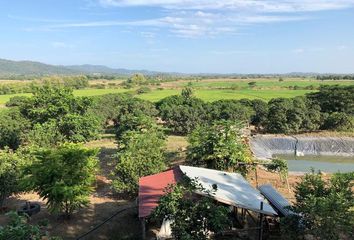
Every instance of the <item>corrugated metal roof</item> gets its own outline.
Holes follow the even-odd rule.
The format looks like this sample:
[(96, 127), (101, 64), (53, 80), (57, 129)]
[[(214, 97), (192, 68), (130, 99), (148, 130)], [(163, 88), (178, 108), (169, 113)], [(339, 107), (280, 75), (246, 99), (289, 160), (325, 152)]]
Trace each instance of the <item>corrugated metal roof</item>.
[(149, 216), (153, 210), (158, 204), (160, 198), (164, 193), (165, 188), (170, 184), (174, 184), (179, 181), (182, 177), (182, 173), (178, 167), (175, 168), (161, 173), (160, 173), (140, 178), (139, 181), (139, 197), (138, 195), (139, 203), (139, 216), (140, 218)]
[[(261, 212), (268, 215), (277, 215), (276, 211), (271, 207), (263, 197), (258, 190), (251, 186), (243, 176), (237, 173), (232, 173), (214, 170), (210, 169), (193, 167), (185, 166), (180, 166), (181, 171), (188, 177), (192, 179), (198, 179), (198, 181), (204, 188), (208, 190), (212, 190), (215, 183), (217, 187), (217, 191), (211, 196), (217, 201), (222, 202), (226, 204), (251, 210), (257, 212)], [(260, 210), (260, 206), (261, 202), (264, 202), (263, 211)]]
[(269, 184), (265, 184), (258, 187), (259, 190), (271, 204), (280, 214), (284, 216), (288, 216), (289, 214), (293, 214), (293, 212), (287, 208), (291, 205), (290, 204), (287, 199), (286, 199), (272, 187), (273, 186)]

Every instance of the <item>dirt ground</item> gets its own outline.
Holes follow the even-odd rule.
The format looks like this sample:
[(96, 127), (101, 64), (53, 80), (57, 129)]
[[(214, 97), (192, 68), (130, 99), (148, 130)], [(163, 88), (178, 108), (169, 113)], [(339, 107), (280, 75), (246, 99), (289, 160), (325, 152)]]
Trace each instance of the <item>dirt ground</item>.
[[(119, 214), (96, 230), (81, 239), (103, 240), (110, 239), (139, 239), (141, 235), (140, 230), (140, 224), (138, 218), (136, 204), (134, 200), (128, 199), (123, 196), (115, 196), (111, 189), (111, 180), (109, 180), (110, 173), (114, 166), (114, 155), (117, 150), (116, 144), (112, 138), (106, 137), (99, 141), (95, 141), (88, 144), (91, 147), (98, 147), (102, 150), (99, 155), (101, 171), (96, 178), (95, 189), (94, 193), (90, 196), (90, 203), (88, 207), (81, 209), (73, 215), (70, 220), (64, 220), (55, 215), (49, 213), (46, 208), (45, 203), (36, 193), (27, 193), (11, 197), (7, 202), (7, 210), (15, 210), (19, 208), (28, 201), (41, 203), (41, 211), (30, 219), (30, 223), (34, 224), (47, 219), (49, 225), (44, 229), (49, 232), (51, 236), (59, 236), (67, 240), (75, 239), (91, 230), (122, 209), (129, 208), (129, 209)], [(300, 175), (290, 175), (288, 179), (290, 187), (290, 192), (286, 183), (281, 183), (279, 174), (271, 173), (259, 168), (257, 169), (258, 181), (258, 185), (270, 183), (289, 200), (293, 202), (293, 188), (296, 182), (300, 179)], [(181, 137), (173, 136), (168, 138), (167, 145), (167, 157), (172, 165), (181, 164), (185, 158), (186, 140)], [(257, 185), (255, 171), (253, 171), (249, 174), (248, 179), (254, 187)], [(0, 215), (0, 225), (5, 223), (7, 218), (2, 212)], [(152, 232), (148, 236), (153, 237)]]

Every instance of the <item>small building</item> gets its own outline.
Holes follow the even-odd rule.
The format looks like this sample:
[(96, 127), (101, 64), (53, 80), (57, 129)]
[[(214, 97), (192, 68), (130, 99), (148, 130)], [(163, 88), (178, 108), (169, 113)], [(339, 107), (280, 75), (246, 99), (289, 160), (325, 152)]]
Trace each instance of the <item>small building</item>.
[(251, 211), (261, 217), (260, 221), (262, 224), (262, 215), (276, 217), (278, 214), (257, 189), (250, 185), (246, 179), (241, 174), (196, 167), (184, 166), (178, 166), (168, 171), (140, 178), (139, 183), (139, 217), (142, 223), (143, 233), (145, 235), (145, 220), (151, 213), (155, 207), (157, 207), (160, 197), (164, 195), (164, 189), (170, 184), (175, 184), (185, 176), (191, 179), (195, 179), (207, 190), (213, 190), (210, 196), (203, 192), (196, 192), (196, 194), (203, 195), (211, 197), (222, 204), (230, 206), (236, 215), (241, 211), (243, 218), (247, 213), (252, 217)]

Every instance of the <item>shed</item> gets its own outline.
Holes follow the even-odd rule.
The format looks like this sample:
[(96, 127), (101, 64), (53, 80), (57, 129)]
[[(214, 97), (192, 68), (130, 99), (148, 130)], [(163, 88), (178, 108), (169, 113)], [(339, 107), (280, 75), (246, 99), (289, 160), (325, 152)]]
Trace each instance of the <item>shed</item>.
[[(276, 211), (270, 206), (258, 190), (248, 183), (248, 181), (240, 174), (236, 173), (232, 173), (210, 169), (186, 166), (180, 166), (181, 171), (190, 179), (195, 179), (207, 190), (213, 191), (213, 186), (217, 187), (216, 191), (212, 193), (211, 197), (213, 197), (216, 201), (232, 206), (250, 210), (254, 212), (262, 213), (266, 215), (273, 216), (277, 215)], [(263, 202), (263, 210), (260, 209), (261, 202)], [(205, 193), (201, 192), (197, 194), (205, 195)]]
[(138, 197), (139, 205), (139, 218), (144, 218), (150, 215), (154, 208), (157, 207), (159, 199), (164, 193), (165, 188), (170, 184), (174, 184), (178, 182), (182, 178), (182, 174), (178, 166), (170, 170), (156, 174), (143, 177), (139, 179), (139, 193)]

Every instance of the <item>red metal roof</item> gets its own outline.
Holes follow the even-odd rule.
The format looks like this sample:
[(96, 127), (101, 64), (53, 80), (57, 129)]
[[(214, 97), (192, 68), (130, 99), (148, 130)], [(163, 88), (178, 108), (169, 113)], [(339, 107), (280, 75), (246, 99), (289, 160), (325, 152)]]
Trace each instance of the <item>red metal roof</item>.
[(164, 189), (170, 184), (174, 184), (178, 182), (182, 177), (182, 173), (178, 167), (173, 168), (173, 169), (160, 173), (143, 177), (139, 179), (139, 197), (138, 195), (139, 203), (139, 217), (141, 218), (149, 216), (153, 210), (158, 204), (158, 202), (161, 196), (164, 195)]

